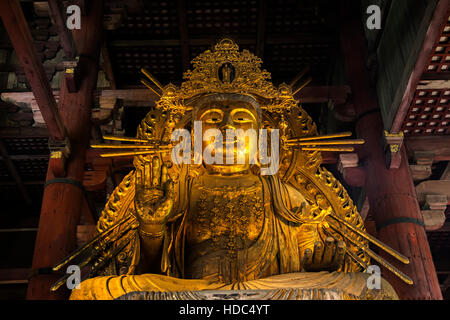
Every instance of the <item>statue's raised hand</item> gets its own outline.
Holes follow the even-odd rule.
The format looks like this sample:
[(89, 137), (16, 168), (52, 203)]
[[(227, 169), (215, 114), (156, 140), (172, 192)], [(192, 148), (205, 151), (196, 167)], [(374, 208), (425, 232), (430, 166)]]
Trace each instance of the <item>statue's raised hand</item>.
[(172, 211), (174, 203), (174, 184), (172, 180), (168, 179), (167, 167), (163, 164), (162, 166), (159, 158), (154, 156), (150, 164), (150, 162), (145, 163), (142, 167), (136, 170), (135, 177), (136, 184), (135, 193), (135, 206), (137, 218), (140, 223), (142, 228), (144, 228), (156, 225), (162, 225), (166, 223), (168, 218)]
[(314, 251), (307, 249), (304, 252), (302, 263), (303, 269), (306, 271), (336, 271), (343, 265), (345, 256), (346, 248), (345, 242), (341, 241), (336, 242), (334, 238), (328, 236), (325, 240), (325, 244), (322, 244), (322, 242), (316, 242), (314, 246)]

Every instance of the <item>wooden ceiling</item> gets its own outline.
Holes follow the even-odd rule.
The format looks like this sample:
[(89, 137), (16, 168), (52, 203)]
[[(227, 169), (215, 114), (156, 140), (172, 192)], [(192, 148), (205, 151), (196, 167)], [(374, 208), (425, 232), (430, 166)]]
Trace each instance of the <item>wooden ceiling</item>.
[(107, 32), (107, 44), (115, 77), (118, 87), (139, 85), (140, 68), (145, 67), (164, 83), (181, 83), (182, 74), (188, 67), (190, 61), (200, 53), (208, 49), (221, 38), (226, 36), (234, 39), (242, 49), (247, 49), (264, 59), (264, 67), (271, 73), (275, 82), (290, 82), (307, 64), (311, 67), (313, 79), (317, 83), (325, 83), (336, 52), (338, 39), (336, 31), (328, 21), (334, 6), (327, 6), (321, 1), (297, 1), (277, 0), (269, 1), (244, 0), (240, 1), (176, 1), (144, 2), (140, 11), (127, 13), (119, 27)]
[(406, 136), (441, 135), (445, 135), (450, 134), (450, 85), (447, 83), (450, 78), (450, 12), (448, 12), (446, 22), (442, 26), (438, 37), (436, 40), (422, 75), (421, 80), (415, 91), (414, 96), (402, 126), (402, 130)]

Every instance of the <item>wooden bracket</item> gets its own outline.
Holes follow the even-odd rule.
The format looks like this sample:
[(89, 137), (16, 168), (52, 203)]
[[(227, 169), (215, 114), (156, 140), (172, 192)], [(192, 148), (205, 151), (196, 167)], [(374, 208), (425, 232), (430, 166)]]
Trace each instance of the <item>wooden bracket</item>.
[(104, 190), (106, 185), (106, 179), (111, 175), (112, 169), (111, 171), (112, 165), (112, 159), (98, 158), (99, 159), (94, 159), (92, 164), (94, 170), (86, 171), (84, 172), (83, 187), (88, 191), (95, 191)]
[(403, 143), (404, 137), (403, 132), (397, 133), (390, 133), (385, 130), (383, 135), (384, 143), (385, 161), (388, 169), (399, 169), (401, 162), (401, 150)]
[(429, 231), (434, 231), (440, 229), (444, 225), (446, 218), (445, 212), (447, 207), (448, 202), (447, 195), (442, 194), (436, 195), (438, 194), (426, 194), (425, 197), (425, 203), (421, 211), (423, 218), (426, 230)]
[(48, 143), (50, 151), (49, 166), (53, 173), (55, 177), (66, 177), (66, 162), (70, 155), (70, 143), (67, 137), (64, 141), (57, 141), (50, 139)]
[(414, 160), (415, 164), (410, 164), (410, 168), (412, 176), (414, 181), (426, 180), (431, 177), (432, 171), (432, 165), (435, 157), (434, 152), (426, 151), (414, 151)]
[(66, 82), (68, 91), (72, 93), (78, 92), (80, 86), (81, 80), (80, 70), (79, 63), (79, 58), (78, 56), (73, 60), (69, 61), (65, 61), (63, 62), (65, 70), (64, 69), (64, 74), (66, 78)]
[(344, 180), (348, 185), (356, 187), (361, 187), (365, 185), (366, 177), (366, 172), (363, 167), (359, 167), (359, 159), (357, 153), (346, 153), (339, 155), (338, 164), (338, 169), (343, 176)]

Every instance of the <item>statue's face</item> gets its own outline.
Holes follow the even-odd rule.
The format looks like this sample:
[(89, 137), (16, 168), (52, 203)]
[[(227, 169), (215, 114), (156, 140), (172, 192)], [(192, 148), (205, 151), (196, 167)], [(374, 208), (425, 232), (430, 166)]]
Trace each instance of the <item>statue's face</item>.
[[(258, 120), (258, 114), (251, 104), (243, 102), (230, 101), (232, 102), (212, 102), (201, 107), (196, 114), (196, 120), (202, 122), (202, 135), (203, 139), (202, 148), (204, 156), (206, 151), (210, 152), (212, 156), (217, 156), (222, 158), (222, 164), (210, 164), (203, 156), (203, 162), (208, 170), (216, 173), (231, 174), (245, 171), (250, 168), (250, 157), (252, 154), (250, 151), (250, 146), (257, 146)], [(220, 132), (222, 137), (222, 143), (215, 142), (217, 135), (213, 137), (208, 138), (213, 132)], [(242, 142), (239, 145), (238, 139), (235, 135), (231, 135), (230, 132), (237, 133)], [(255, 135), (249, 134), (244, 136), (238, 134), (244, 132), (250, 133), (253, 131)], [(230, 153), (233, 153), (233, 160), (230, 164)]]

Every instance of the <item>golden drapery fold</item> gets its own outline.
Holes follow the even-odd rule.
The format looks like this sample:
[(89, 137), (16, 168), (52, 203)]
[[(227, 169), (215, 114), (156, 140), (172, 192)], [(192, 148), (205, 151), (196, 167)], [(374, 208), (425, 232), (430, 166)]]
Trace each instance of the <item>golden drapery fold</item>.
[[(319, 272), (299, 272), (277, 275), (265, 278), (229, 284), (219, 283), (204, 279), (182, 279), (156, 274), (106, 276), (89, 279), (83, 282), (80, 289), (74, 289), (71, 296), (71, 300), (112, 300), (133, 292), (192, 292), (206, 290), (259, 290), (294, 289), (303, 290), (302, 299), (326, 299), (349, 300), (397, 300), (398, 297), (390, 284), (382, 278), (380, 289), (368, 289), (366, 284), (369, 274), (363, 273)], [(319, 296), (317, 292), (323, 292)]]

